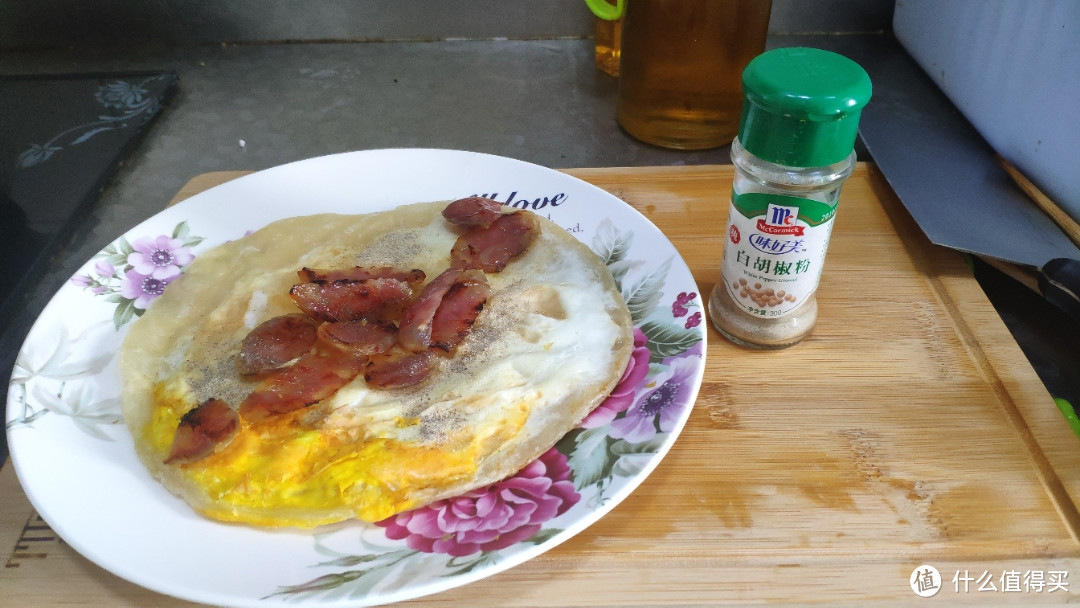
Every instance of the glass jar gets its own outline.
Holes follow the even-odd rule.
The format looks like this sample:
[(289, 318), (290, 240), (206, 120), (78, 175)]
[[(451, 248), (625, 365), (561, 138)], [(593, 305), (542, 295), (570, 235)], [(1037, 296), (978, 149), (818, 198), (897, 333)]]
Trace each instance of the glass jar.
[[(736, 133), (742, 100), (740, 76), (749, 61), (764, 50), (770, 20), (771, 0), (619, 0), (626, 14), (601, 0), (586, 0), (596, 13), (606, 19), (622, 17), (618, 75), (619, 81), (616, 115), (619, 125), (632, 136), (647, 143), (667, 148), (691, 150), (713, 148), (728, 144)], [(597, 42), (604, 39), (598, 32)]]
[(816, 322), (818, 310), (816, 295), (843, 181), (852, 173), (856, 159), (853, 149), (859, 117), (871, 94), (871, 82), (863, 69), (848, 58), (819, 49), (787, 48), (767, 52), (751, 61), (743, 75), (744, 101), (739, 134), (732, 143), (731, 156), (735, 169), (720, 279), (710, 294), (708, 306), (712, 323), (723, 335), (737, 344), (759, 348), (783, 348), (799, 342), (810, 334)]

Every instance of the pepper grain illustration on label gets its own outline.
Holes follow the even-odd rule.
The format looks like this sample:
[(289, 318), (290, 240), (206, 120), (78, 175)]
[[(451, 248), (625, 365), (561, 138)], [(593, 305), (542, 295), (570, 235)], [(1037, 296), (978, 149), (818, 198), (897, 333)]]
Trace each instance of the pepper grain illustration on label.
[(781, 317), (796, 309), (811, 294), (816, 290), (830, 236), (836, 207), (823, 202), (782, 195), (755, 193), (733, 194), (729, 215), (728, 241), (723, 256), (723, 276), (727, 278), (726, 287), (733, 300), (750, 314), (765, 317)]

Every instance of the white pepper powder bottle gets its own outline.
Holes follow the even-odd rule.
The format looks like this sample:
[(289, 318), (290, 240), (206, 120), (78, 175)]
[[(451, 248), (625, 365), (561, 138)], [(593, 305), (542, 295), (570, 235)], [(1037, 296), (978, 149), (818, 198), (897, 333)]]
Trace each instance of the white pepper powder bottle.
[(784, 348), (803, 340), (814, 329), (818, 308), (815, 294), (822, 271), (842, 184), (855, 167), (854, 145), (860, 114), (871, 96), (871, 82), (865, 71), (854, 61), (826, 50), (796, 47), (771, 50), (752, 60), (743, 73), (744, 101), (739, 131), (730, 149), (735, 170), (720, 278), (707, 302), (711, 320), (720, 333), (737, 344), (758, 348)]

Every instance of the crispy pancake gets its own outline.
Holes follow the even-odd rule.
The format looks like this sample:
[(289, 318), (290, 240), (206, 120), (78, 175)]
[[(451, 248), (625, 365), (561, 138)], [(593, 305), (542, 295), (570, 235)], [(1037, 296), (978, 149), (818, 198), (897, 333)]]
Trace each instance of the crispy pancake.
[(621, 377), (633, 345), (630, 315), (603, 261), (556, 224), (541, 218), (541, 234), (528, 249), (499, 272), (486, 275), (492, 293), (467, 335), (451, 356), (439, 357), (430, 378), (413, 387), (378, 389), (367, 386), (362, 375), (319, 402), (293, 413), (257, 422), (243, 420), (233, 441), (204, 458), (165, 465), (181, 417), (210, 398), (237, 407), (258, 381), (238, 373), (236, 362), (243, 338), (262, 321), (298, 310), (288, 295), (301, 268), (350, 268), (361, 265), (422, 269), (430, 281), (449, 266), (449, 252), (461, 231), (440, 216), (446, 202), (402, 206), (390, 211), (361, 215), (324, 214), (285, 219), (201, 254), (132, 327), (121, 349), (124, 415), (140, 457), (153, 475), (200, 513), (215, 519), (265, 526), (311, 527), (356, 518), (372, 522), (492, 483), (513, 474), (546, 451), (602, 401)]

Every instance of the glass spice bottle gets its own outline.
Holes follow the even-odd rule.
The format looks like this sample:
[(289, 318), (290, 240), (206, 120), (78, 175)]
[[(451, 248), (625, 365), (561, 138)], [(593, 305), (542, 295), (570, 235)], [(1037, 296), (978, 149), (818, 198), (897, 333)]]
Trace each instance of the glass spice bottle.
[(725, 337), (740, 345), (767, 349), (784, 348), (805, 339), (814, 327), (818, 310), (815, 294), (820, 278), (842, 184), (855, 167), (854, 145), (860, 114), (872, 94), (870, 78), (857, 63), (841, 55), (818, 49), (796, 47), (777, 49), (761, 54), (749, 63), (742, 76), (744, 100), (738, 135), (730, 146), (735, 171), (720, 279), (710, 294), (708, 309), (712, 322)]

